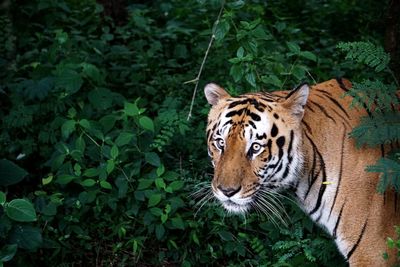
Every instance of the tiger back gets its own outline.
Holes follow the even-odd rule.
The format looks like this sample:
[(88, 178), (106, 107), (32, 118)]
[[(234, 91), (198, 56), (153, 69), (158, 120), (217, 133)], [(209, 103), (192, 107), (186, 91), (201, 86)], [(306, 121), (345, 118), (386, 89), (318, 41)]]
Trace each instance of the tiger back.
[(389, 261), (383, 260), (382, 253), (387, 250), (386, 237), (395, 235), (394, 225), (400, 225), (400, 216), (397, 195), (391, 191), (381, 194), (377, 193), (378, 174), (364, 171), (366, 166), (375, 164), (384, 151), (380, 148), (367, 148), (357, 149), (354, 140), (348, 137), (352, 129), (359, 124), (361, 117), (368, 115), (364, 109), (349, 108), (352, 98), (343, 95), (352, 85), (346, 80), (335, 79), (309, 87), (306, 83), (291, 91), (283, 91), (271, 93), (249, 93), (233, 98), (222, 88), (215, 84), (208, 84), (205, 88), (205, 95), (212, 107), (209, 113), (207, 131), (208, 151), (214, 167), (214, 175), (211, 187), (215, 196), (228, 212), (243, 213), (251, 209), (273, 209), (268, 201), (274, 201), (271, 195), (284, 189), (293, 190), (298, 203), (307, 214), (330, 234), (336, 243), (339, 250), (352, 267), (363, 266), (392, 266), (397, 256), (389, 254)]

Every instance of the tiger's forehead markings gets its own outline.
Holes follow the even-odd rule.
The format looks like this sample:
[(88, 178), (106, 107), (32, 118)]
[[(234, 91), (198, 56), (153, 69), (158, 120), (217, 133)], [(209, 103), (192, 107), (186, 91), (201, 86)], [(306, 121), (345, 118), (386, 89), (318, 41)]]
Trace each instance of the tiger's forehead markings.
[[(225, 138), (229, 138), (235, 132), (239, 134), (238, 137), (241, 139), (246, 139), (246, 150), (248, 150), (252, 142), (256, 141), (263, 142), (270, 134), (271, 123), (272, 113), (270, 117), (266, 115), (273, 109), (269, 104), (254, 98), (259, 96), (254, 94), (255, 95), (248, 95), (236, 98), (230, 98), (224, 110), (220, 115), (220, 122), (218, 126), (217, 134)], [(273, 99), (267, 99), (271, 102), (273, 102)], [(275, 128), (273, 133), (275, 133)]]

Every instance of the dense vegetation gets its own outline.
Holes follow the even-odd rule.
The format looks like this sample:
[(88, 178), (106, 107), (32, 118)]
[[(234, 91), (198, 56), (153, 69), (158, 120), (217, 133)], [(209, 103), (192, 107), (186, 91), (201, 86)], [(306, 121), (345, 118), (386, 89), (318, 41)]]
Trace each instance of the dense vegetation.
[[(201, 197), (211, 178), (212, 169), (208, 159), (204, 135), (206, 116), (209, 108), (200, 90), (207, 82), (214, 81), (224, 86), (233, 94), (254, 90), (290, 89), (304, 80), (314, 84), (341, 75), (359, 82), (355, 87), (356, 105), (368, 102), (371, 91), (379, 102), (373, 116), (353, 132), (360, 145), (375, 145), (400, 138), (399, 127), (390, 127), (399, 120), (398, 115), (383, 111), (398, 85), (389, 65), (389, 56), (381, 49), (387, 5), (374, 0), (361, 1), (264, 1), (175, 0), (161, 1), (114, 1), (121, 12), (111, 11), (113, 1), (36, 0), (32, 1), (3, 1), (0, 10), (0, 264), (19, 266), (194, 266), (202, 265), (235, 266), (347, 266), (327, 234), (312, 223), (292, 201), (283, 199), (290, 218), (288, 227), (279, 227), (262, 214), (249, 214), (246, 218), (226, 215), (220, 207)], [(397, 186), (400, 174), (399, 155), (394, 154), (389, 158), (382, 158), (370, 171), (384, 172), (380, 190), (392, 185)], [(187, 119), (197, 75), (212, 34), (215, 38), (204, 65), (190, 120)], [(387, 124), (378, 135), (373, 132), (381, 121)], [(215, 22), (221, 9), (220, 19)]]

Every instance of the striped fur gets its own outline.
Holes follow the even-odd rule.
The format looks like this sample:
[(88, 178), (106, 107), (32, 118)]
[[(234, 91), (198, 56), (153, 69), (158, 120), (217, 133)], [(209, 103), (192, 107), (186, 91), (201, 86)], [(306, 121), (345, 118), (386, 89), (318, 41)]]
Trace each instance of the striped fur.
[[(309, 87), (305, 83), (292, 91), (283, 91), (272, 93), (250, 93), (233, 98), (222, 88), (214, 84), (207, 85), (205, 89), (206, 98), (212, 106), (209, 114), (207, 132), (208, 151), (214, 166), (214, 177), (211, 185), (214, 195), (229, 212), (243, 213), (252, 208), (258, 208), (275, 213), (274, 198), (266, 198), (284, 189), (293, 190), (299, 204), (312, 219), (326, 229), (335, 241), (339, 250), (352, 266), (390, 266), (394, 263), (383, 261), (382, 253), (387, 249), (385, 242), (386, 237), (395, 235), (393, 225), (400, 225), (400, 217), (397, 207), (397, 198), (393, 192), (388, 192), (384, 195), (378, 194), (376, 188), (379, 178), (377, 174), (364, 172), (365, 166), (374, 164), (382, 154), (381, 149), (368, 148), (356, 149), (354, 141), (348, 137), (349, 132), (359, 123), (361, 117), (366, 115), (365, 111), (348, 108), (352, 100), (350, 96), (343, 97), (343, 93), (352, 85), (346, 80), (336, 79)], [(395, 259), (395, 255), (391, 255), (390, 259)]]

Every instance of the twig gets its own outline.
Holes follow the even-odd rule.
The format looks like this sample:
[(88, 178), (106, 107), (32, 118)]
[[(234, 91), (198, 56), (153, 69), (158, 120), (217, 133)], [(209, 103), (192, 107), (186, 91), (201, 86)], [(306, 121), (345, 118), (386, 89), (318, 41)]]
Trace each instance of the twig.
[(306, 71), (309, 76), (310, 76), (314, 83), (315, 84), (317, 84), (317, 82), (312, 75), (307, 69)]
[(187, 119), (189, 121), (192, 115), (192, 111), (196, 94), (201, 74), (203, 70), (205, 62), (207, 58), (214, 39), (215, 39), (215, 31), (220, 21), (220, 18), (222, 14), (224, 8), (225, 2), (225, 0), (223, 0), (221, 4), (221, 6), (217, 19), (215, 23), (214, 29), (211, 36), (209, 43), (202, 62), (200, 68), (199, 72), (196, 78), (189, 81), (184, 82), (183, 84), (193, 83), (196, 82), (193, 94), (189, 112)]

